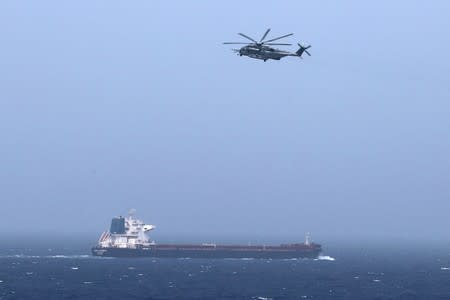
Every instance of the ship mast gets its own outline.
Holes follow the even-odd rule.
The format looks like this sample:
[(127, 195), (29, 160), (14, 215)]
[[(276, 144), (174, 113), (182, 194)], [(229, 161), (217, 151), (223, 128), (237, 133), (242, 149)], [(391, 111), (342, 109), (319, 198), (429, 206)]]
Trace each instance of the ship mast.
[(311, 245), (310, 237), (310, 233), (308, 231), (305, 236), (305, 245), (309, 246), (310, 245)]

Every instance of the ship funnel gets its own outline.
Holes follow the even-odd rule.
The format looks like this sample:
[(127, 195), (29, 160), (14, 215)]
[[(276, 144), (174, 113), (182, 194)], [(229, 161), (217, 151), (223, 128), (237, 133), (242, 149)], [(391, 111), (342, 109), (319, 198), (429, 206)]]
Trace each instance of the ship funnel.
[(121, 217), (116, 217), (112, 219), (110, 229), (110, 233), (115, 234), (124, 234), (125, 232), (125, 220), (124, 218), (120, 216)]

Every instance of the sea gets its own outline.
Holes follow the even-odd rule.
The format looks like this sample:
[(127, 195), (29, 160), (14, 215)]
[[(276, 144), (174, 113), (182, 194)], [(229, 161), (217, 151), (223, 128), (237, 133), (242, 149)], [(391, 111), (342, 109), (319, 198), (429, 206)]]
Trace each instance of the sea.
[(324, 253), (316, 259), (285, 259), (277, 260), (248, 258), (244, 259), (138, 258), (104, 258), (92, 257), (84, 244), (55, 248), (46, 248), (45, 243), (26, 245), (14, 245), (10, 243), (0, 245), (0, 299), (168, 299), (253, 299), (257, 300), (276, 299), (378, 299), (450, 299), (450, 249), (445, 247), (392, 247), (388, 244), (377, 247), (342, 246), (324, 247)]

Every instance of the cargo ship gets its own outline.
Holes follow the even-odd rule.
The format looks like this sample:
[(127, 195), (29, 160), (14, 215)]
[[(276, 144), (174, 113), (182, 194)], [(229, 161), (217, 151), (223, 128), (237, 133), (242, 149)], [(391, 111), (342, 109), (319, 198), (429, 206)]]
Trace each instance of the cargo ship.
[(300, 243), (290, 243), (278, 245), (246, 245), (205, 243), (199, 244), (160, 244), (150, 239), (149, 233), (157, 227), (145, 223), (134, 217), (134, 212), (132, 212), (126, 217), (119, 216), (112, 219), (110, 229), (102, 233), (98, 241), (97, 245), (92, 248), (92, 253), (94, 256), (107, 257), (157, 257), (180, 258), (254, 258), (277, 259), (308, 258), (317, 258), (321, 251), (321, 245), (311, 242), (308, 233), (304, 242)]

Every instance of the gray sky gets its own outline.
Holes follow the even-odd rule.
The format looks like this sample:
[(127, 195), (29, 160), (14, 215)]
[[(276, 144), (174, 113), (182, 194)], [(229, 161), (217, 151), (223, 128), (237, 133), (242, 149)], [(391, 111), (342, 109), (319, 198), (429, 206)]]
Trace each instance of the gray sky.
[[(336, 237), (446, 237), (450, 226), (450, 38), (450, 3), (446, 1), (329, 1), (260, 1), (258, 5), (240, 1), (2, 1), (0, 5), (0, 202), (0, 233), (100, 232), (108, 226), (109, 219), (134, 207), (142, 218), (157, 225), (159, 237), (167, 234), (300, 235), (309, 230), (321, 239)], [(269, 26), (272, 36), (295, 32), (286, 42), (312, 44), (312, 56), (301, 60), (294, 58), (265, 62), (237, 56), (222, 41), (240, 41), (237, 31), (259, 38)]]

